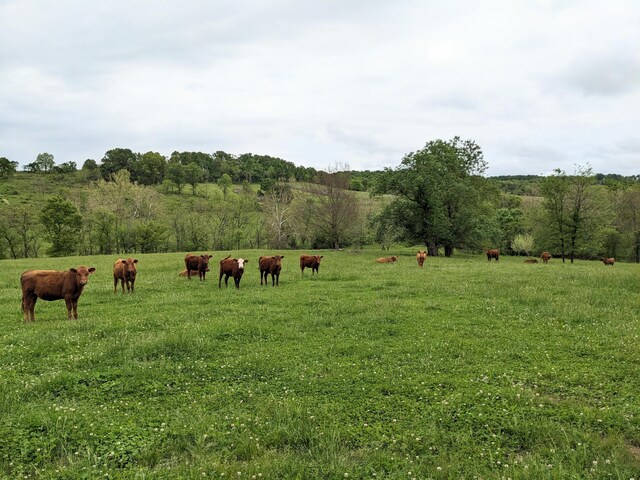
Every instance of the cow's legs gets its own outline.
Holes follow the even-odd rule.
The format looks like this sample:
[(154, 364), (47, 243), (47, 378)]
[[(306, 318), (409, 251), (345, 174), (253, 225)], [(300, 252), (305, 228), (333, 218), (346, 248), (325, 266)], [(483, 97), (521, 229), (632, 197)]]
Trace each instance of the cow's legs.
[(65, 302), (68, 314), (68, 320), (72, 320), (72, 315), (73, 303), (71, 298), (67, 297), (66, 299), (65, 297)]
[(35, 322), (35, 317), (34, 313), (35, 305), (37, 298), (38, 297), (32, 294), (28, 294), (23, 297), (23, 309), (24, 321), (27, 322), (32, 321), (30, 322)]
[(72, 300), (73, 312), (74, 317), (77, 321), (78, 317), (77, 308), (78, 300), (76, 299), (77, 300)]

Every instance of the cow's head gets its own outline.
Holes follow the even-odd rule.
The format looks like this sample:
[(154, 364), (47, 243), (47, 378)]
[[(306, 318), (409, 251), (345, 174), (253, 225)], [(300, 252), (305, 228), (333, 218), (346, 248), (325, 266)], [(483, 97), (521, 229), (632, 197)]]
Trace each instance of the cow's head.
[(82, 286), (86, 285), (88, 282), (89, 275), (97, 270), (93, 267), (80, 266), (77, 268), (70, 268), (69, 270), (76, 275), (76, 280), (79, 285)]
[(131, 273), (135, 273), (136, 271), (135, 264), (139, 262), (138, 261), (137, 259), (133, 259), (130, 257), (125, 260), (121, 260), (121, 262), (124, 266), (124, 272), (129, 274)]
[(280, 255), (276, 255), (271, 257), (274, 261), (276, 265), (280, 265), (281, 267), (281, 260), (285, 257)]
[(207, 271), (208, 269), (209, 260), (212, 256), (213, 255), (204, 254), (202, 255), (200, 255), (200, 261), (201, 269)]
[(238, 264), (238, 268), (239, 270), (243, 270), (244, 268), (244, 264), (248, 262), (249, 261), (241, 258), (240, 258), (237, 260)]

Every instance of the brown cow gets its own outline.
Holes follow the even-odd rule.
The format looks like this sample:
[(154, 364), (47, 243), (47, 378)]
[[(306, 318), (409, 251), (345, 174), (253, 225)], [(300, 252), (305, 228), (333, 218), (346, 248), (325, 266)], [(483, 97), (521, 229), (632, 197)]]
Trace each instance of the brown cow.
[(271, 274), (272, 280), (272, 286), (279, 285), (279, 276), (281, 271), (282, 265), (281, 260), (285, 257), (280, 255), (276, 255), (274, 256), (261, 256), (259, 259), (259, 267), (261, 278), (261, 286), (263, 283), (263, 277), (264, 279), (264, 285), (268, 285), (267, 279), (269, 274)]
[(541, 254), (541, 258), (544, 264), (547, 264), (548, 262), (552, 257), (552, 255), (548, 252), (544, 252)]
[(73, 318), (78, 319), (77, 308), (78, 300), (89, 277), (96, 269), (92, 267), (81, 266), (64, 271), (44, 270), (28, 270), (22, 273), (20, 280), (22, 289), (22, 307), (25, 322), (35, 322), (34, 308), (38, 298), (48, 301), (64, 299), (66, 304), (69, 321)]
[(390, 257), (385, 257), (379, 258), (375, 261), (378, 263), (392, 263), (396, 262), (398, 257), (396, 256), (392, 256)]
[(495, 249), (490, 249), (486, 251), (487, 258), (489, 262), (490, 262), (493, 257), (496, 261), (496, 263), (499, 259), (499, 250)]
[[(183, 277), (187, 277), (188, 273), (186, 269), (179, 273), (179, 276)], [(190, 274), (194, 276), (197, 275), (198, 275), (198, 270), (191, 270)], [(206, 272), (209, 272), (210, 270), (208, 266), (207, 265)]]
[(418, 265), (422, 268), (425, 261), (427, 257), (427, 252), (422, 250), (416, 254), (416, 259), (418, 263)]
[(241, 258), (239, 259), (232, 259), (228, 256), (220, 261), (219, 288), (221, 288), (222, 277), (225, 276), (225, 286), (228, 287), (228, 279), (231, 275), (234, 280), (236, 288), (239, 289), (240, 281), (244, 272), (244, 265), (249, 261)]
[(117, 293), (117, 289), (118, 281), (120, 281), (122, 286), (122, 293), (125, 294), (125, 283), (128, 292), (133, 293), (134, 291), (134, 286), (137, 273), (136, 264), (139, 261), (130, 257), (126, 259), (117, 259), (113, 266), (114, 288), (114, 294)]
[(615, 262), (615, 258), (602, 258), (602, 261), (606, 267), (606, 265), (611, 265), (613, 266)]
[(527, 259), (523, 261), (525, 262), (524, 263), (530, 264), (534, 264), (538, 263), (537, 259)]
[(197, 271), (199, 276), (200, 280), (205, 280), (205, 276), (207, 271), (209, 271), (209, 259), (213, 256), (207, 254), (199, 255), (187, 254), (185, 257), (185, 267), (187, 271), (187, 276), (190, 280), (192, 271)]
[(306, 255), (304, 254), (300, 256), (300, 262), (301, 274), (303, 274), (305, 268), (312, 268), (312, 273), (319, 273), (319, 267), (321, 260), (324, 257), (321, 255)]

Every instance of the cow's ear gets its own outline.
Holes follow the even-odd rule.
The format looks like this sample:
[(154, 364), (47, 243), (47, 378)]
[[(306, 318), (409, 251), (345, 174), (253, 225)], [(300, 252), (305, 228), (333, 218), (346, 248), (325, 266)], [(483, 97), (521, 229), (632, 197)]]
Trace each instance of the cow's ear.
[(77, 274), (77, 270), (75, 268), (71, 268), (68, 270), (75, 274), (76, 272)]
[(245, 258), (244, 263), (248, 263), (249, 261), (250, 260), (246, 259)]
[(323, 255), (321, 255), (320, 258), (323, 258)]
[(121, 262), (122, 264), (126, 264), (127, 263), (125, 259), (122, 259)]
[(138, 259), (134, 259), (134, 263), (138, 263)]
[(91, 267), (88, 269), (89, 273), (93, 273), (97, 270), (96, 269), (95, 267)]
[(284, 254), (283, 256), (282, 254), (281, 259), (284, 258)]

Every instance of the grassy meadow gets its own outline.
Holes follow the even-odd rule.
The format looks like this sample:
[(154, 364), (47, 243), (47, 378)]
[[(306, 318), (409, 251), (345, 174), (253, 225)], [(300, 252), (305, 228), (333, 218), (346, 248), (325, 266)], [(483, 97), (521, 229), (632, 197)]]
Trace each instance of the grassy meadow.
[[(423, 270), (416, 265), (413, 248), (384, 253), (401, 255), (398, 264), (375, 264), (380, 250), (325, 252), (319, 275), (300, 274), (297, 252), (239, 251), (231, 254), (249, 259), (240, 288), (217, 289), (217, 262), (229, 252), (215, 252), (206, 282), (181, 278), (184, 253), (138, 255), (138, 278), (134, 295), (114, 295), (111, 271), (115, 256), (0, 261), (0, 478), (302, 478), (419, 478), (487, 478), (627, 479), (640, 478), (640, 266), (620, 263), (608, 268), (599, 262), (524, 264), (522, 258), (506, 258), (490, 263), (481, 255), (428, 259)], [(19, 273), (28, 268), (64, 269), (83, 264), (97, 268), (78, 304), (79, 321), (67, 321), (64, 301), (36, 303), (36, 323), (24, 325), (20, 308)], [(257, 262), (259, 254), (285, 253), (279, 287), (260, 286)]]

